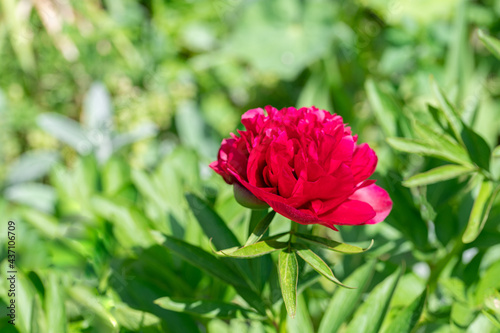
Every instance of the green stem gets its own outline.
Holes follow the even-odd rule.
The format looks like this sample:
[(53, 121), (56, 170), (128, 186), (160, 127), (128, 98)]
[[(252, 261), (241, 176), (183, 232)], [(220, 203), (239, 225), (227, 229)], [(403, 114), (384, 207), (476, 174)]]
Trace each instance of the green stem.
[(290, 219), (291, 225), (290, 230), (290, 234), (289, 243), (290, 245), (294, 243), (296, 239), (295, 233), (298, 231), (299, 224), (298, 223), (291, 220)]

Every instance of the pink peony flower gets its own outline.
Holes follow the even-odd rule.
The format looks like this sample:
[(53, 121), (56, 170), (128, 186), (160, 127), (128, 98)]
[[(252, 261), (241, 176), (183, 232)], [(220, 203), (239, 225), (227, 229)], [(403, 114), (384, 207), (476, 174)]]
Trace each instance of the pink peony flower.
[(229, 184), (234, 184), (237, 200), (253, 207), (263, 204), (269, 205), (278, 213), (296, 222), (303, 224), (320, 224), (336, 230), (335, 225), (350, 225), (373, 224), (383, 221), (391, 211), (392, 201), (385, 190), (375, 185), (375, 180), (366, 179), (374, 173), (377, 162), (377, 155), (367, 144), (357, 144), (357, 135), (352, 135), (350, 128), (343, 123), (342, 117), (314, 107), (296, 109), (292, 107), (279, 110), (268, 105), (264, 110), (260, 108), (248, 110), (242, 117), (242, 124), (246, 127), (245, 131), (237, 131), (239, 136), (231, 133), (231, 137), (222, 141), (217, 160), (209, 165)]

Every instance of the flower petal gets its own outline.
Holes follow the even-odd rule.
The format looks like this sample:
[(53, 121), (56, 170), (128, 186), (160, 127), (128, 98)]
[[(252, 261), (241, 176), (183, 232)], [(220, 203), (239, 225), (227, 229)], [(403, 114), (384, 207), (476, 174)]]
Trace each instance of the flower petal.
[(365, 224), (375, 224), (380, 222), (384, 220), (389, 214), (392, 208), (393, 203), (388, 194), (385, 190), (378, 186), (374, 184), (358, 189), (349, 199), (355, 200), (359, 200), (367, 203), (373, 208), (376, 214), (373, 218), (365, 222)]

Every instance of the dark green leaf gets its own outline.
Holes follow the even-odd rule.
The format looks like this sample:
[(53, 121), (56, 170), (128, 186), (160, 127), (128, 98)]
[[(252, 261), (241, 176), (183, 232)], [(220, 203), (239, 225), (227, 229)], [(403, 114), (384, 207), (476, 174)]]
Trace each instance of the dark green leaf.
[[(368, 248), (364, 249), (360, 247), (343, 243), (338, 242), (325, 238), (317, 236), (299, 233), (295, 233), (295, 236), (307, 242), (327, 248), (327, 249), (342, 253), (350, 254), (363, 252), (369, 249), (371, 246), (371, 244)], [(373, 240), (372, 243), (373, 245)]]
[(466, 146), (472, 161), (485, 170), (489, 170), (490, 158), (491, 151), (490, 148), (484, 139), (478, 134), (468, 127), (464, 125), (462, 132), (462, 137), (463, 141)]
[(285, 306), (290, 317), (295, 318), (297, 299), (297, 292), (298, 270), (298, 265), (296, 255), (294, 251), (284, 250), (280, 252), (279, 259), (279, 273), (280, 285)]
[(411, 177), (402, 183), (405, 187), (411, 187), (427, 185), (451, 179), (456, 178), (463, 175), (468, 174), (474, 171), (474, 169), (467, 167), (456, 165), (447, 165), (439, 167), (430, 170), (423, 173), (418, 174)]
[(181, 240), (165, 235), (166, 241), (165, 239), (164, 246), (165, 246), (179, 256), (193, 265), (226, 282), (232, 285), (246, 286), (241, 277), (229, 269), (229, 267), (212, 255), (196, 246), (187, 243)]
[(211, 239), (218, 250), (234, 247), (240, 245), (237, 239), (230, 229), (229, 229), (224, 221), (220, 218), (218, 214), (211, 209), (205, 202), (193, 194), (187, 194), (186, 198), (192, 211), (204, 232)]

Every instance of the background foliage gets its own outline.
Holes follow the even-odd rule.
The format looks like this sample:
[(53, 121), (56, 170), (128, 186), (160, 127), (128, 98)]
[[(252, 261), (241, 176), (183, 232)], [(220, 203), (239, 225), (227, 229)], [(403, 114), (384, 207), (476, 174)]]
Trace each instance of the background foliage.
[[(16, 221), (17, 310), (16, 327), (0, 320), (1, 332), (272, 332), (277, 330), (293, 332), (496, 332), (500, 331), (500, 205), (496, 197), (500, 167), (499, 134), (500, 52), (500, 1), (434, 1), (359, 1), (129, 0), (0, 0), (0, 159), (1, 273), (7, 272), (7, 220)], [(318, 226), (313, 233), (365, 247), (374, 238), (373, 248), (361, 254), (345, 255), (326, 250), (320, 252), (337, 277), (356, 290), (342, 289), (297, 261), (300, 273), (296, 318), (288, 318), (281, 299), (275, 254), (253, 260), (215, 259), (208, 241), (211, 237), (217, 249), (244, 244), (250, 228), (267, 212), (251, 212), (235, 203), (231, 188), (207, 167), (215, 158), (220, 141), (238, 126), (240, 115), (247, 109), (270, 104), (277, 107), (314, 105), (340, 114), (360, 137), (377, 151), (380, 163), (374, 178), (391, 193), (395, 208), (385, 222), (374, 226), (344, 227), (337, 233)], [(276, 215), (270, 227), (270, 235), (289, 230), (289, 221)], [(0, 281), (0, 309), (8, 303), (6, 279)]]

